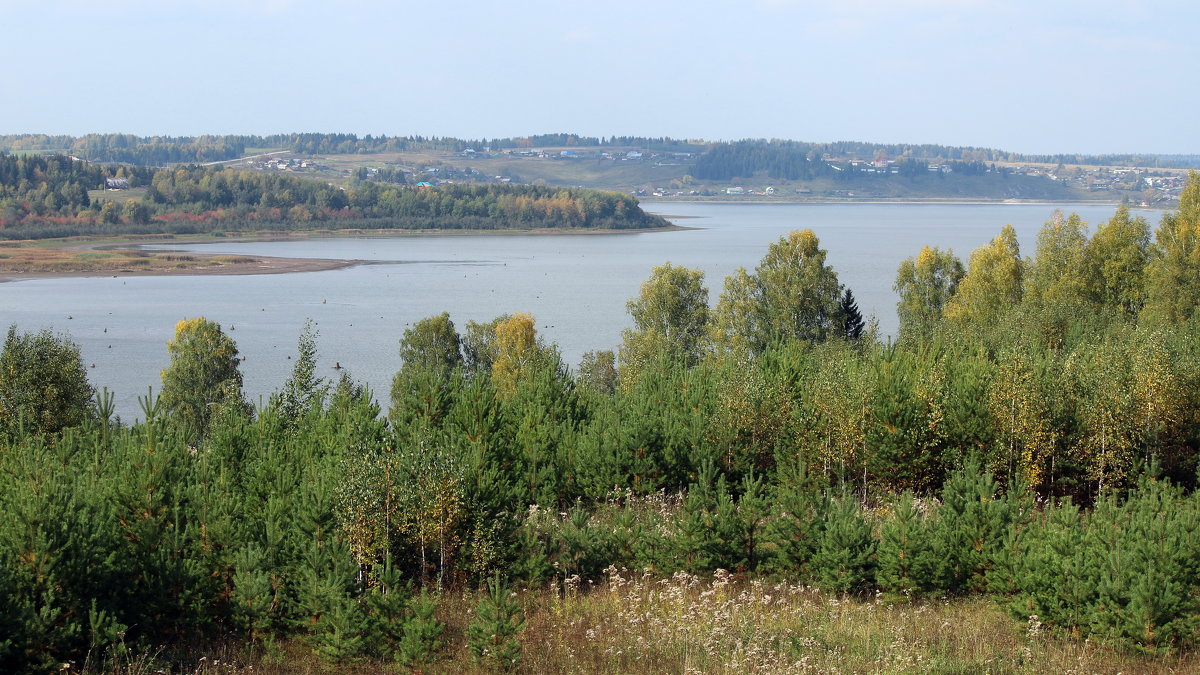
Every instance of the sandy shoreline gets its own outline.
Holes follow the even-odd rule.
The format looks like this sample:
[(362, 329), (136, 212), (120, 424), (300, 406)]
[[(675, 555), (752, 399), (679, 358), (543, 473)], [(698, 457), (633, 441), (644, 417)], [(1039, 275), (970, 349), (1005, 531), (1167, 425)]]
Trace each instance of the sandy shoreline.
[[(371, 262), (355, 260), (292, 258), (261, 257), (252, 262), (229, 265), (215, 265), (208, 267), (170, 268), (153, 268), (141, 270), (125, 269), (112, 271), (80, 270), (73, 271), (15, 272), (0, 271), (0, 283), (37, 279), (101, 277), (171, 276), (249, 275), (280, 274), (324, 271), (344, 268)], [(197, 260), (210, 257), (210, 255), (195, 253)]]
[[(162, 245), (188, 247), (187, 255), (200, 264), (181, 267), (163, 264), (142, 269), (93, 269), (34, 271), (5, 270), (0, 266), (0, 283), (35, 279), (103, 277), (244, 275), (281, 274), (335, 270), (363, 264), (374, 264), (378, 261), (345, 259), (295, 258), (256, 256), (251, 261), (219, 264), (216, 259), (229, 256), (198, 252), (192, 247), (231, 242), (272, 242), (327, 238), (384, 238), (481, 235), (486, 236), (543, 235), (547, 236), (650, 233), (697, 229), (680, 226), (638, 229), (607, 229), (465, 230), (332, 230), (289, 232), (270, 231), (239, 236), (227, 234), (221, 237), (206, 236), (179, 238), (172, 235), (142, 235), (97, 239), (63, 240), (59, 249), (78, 252), (126, 249), (138, 250), (148, 245)], [(168, 251), (156, 251), (163, 256)]]

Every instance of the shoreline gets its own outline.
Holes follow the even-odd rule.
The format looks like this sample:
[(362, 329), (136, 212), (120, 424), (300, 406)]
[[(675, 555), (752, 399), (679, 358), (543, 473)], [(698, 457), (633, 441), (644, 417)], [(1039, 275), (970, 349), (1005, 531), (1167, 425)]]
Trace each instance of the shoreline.
[[(1103, 200), (1078, 200), (1066, 201), (1044, 200), (980, 199), (976, 200), (960, 198), (851, 199), (762, 199), (652, 198), (639, 197), (639, 204), (692, 204), (787, 205), (962, 205), (1064, 206), (1079, 205), (1097, 206), (1110, 205), (1114, 207), (1121, 205), (1121, 201)], [(1171, 210), (1172, 207), (1148, 206), (1131, 206), (1131, 208), (1155, 210)]]
[(143, 268), (97, 269), (7, 270), (0, 266), (0, 284), (26, 280), (63, 278), (110, 277), (244, 275), (284, 274), (335, 270), (378, 262), (369, 260), (258, 256), (230, 262), (230, 255), (187, 250), (190, 265), (181, 265), (169, 251), (146, 252), (146, 245), (173, 245), (192, 247), (229, 242), (275, 242), (325, 238), (391, 238), (437, 236), (499, 236), (532, 235), (561, 236), (656, 233), (699, 229), (694, 227), (672, 226), (637, 229), (555, 229), (551, 228), (487, 230), (367, 230), (363, 229), (247, 232), (244, 236), (226, 232), (222, 236), (202, 235), (133, 235), (109, 237), (80, 237), (31, 241), (27, 240), (9, 242), (15, 250), (32, 243), (30, 247), (76, 253), (126, 251), (136, 251), (148, 256), (140, 260), (152, 261)]
[[(63, 278), (78, 278), (170, 276), (230, 276), (283, 274), (325, 271), (346, 268), (369, 263), (373, 261), (333, 259), (264, 257), (251, 262), (203, 267), (100, 270), (11, 271), (0, 271), (0, 283), (13, 283), (22, 281)], [(217, 255), (195, 253), (198, 261)]]

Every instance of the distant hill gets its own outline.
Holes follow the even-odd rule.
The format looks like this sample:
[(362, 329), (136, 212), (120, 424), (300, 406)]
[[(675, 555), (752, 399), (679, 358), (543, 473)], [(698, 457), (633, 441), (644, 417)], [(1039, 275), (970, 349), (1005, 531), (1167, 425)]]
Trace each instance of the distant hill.
[(466, 139), (413, 136), (362, 136), (340, 133), (294, 133), (290, 134), (176, 137), (93, 134), (78, 137), (29, 134), (0, 136), (0, 149), (19, 154), (61, 153), (94, 163), (118, 163), (129, 167), (231, 164), (250, 170), (291, 175), (302, 174), (347, 187), (367, 183), (447, 185), (460, 183), (555, 185), (620, 191), (640, 196), (680, 199), (732, 198), (753, 200), (904, 199), (1010, 199), (1127, 201), (1166, 206), (1175, 203), (1184, 183), (1184, 169), (1200, 168), (1200, 155), (1031, 155), (986, 148), (924, 144), (883, 144), (855, 141), (820, 143), (786, 140), (750, 139), (728, 142), (662, 137), (592, 137), (561, 133), (494, 139)]

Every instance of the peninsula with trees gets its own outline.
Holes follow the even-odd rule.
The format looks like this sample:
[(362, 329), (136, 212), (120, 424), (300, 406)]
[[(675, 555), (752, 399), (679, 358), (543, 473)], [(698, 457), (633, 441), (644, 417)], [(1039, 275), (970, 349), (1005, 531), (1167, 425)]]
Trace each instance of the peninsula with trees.
[[(345, 186), (314, 178), (215, 166), (190, 165), (173, 168), (96, 164), (65, 155), (0, 155), (0, 273), (85, 272), (262, 271), (262, 260), (238, 256), (153, 254), (121, 247), (116, 242), (146, 235), (256, 235), (339, 230), (375, 232), (532, 231), (640, 231), (673, 227), (666, 219), (644, 212), (633, 195), (580, 188), (509, 184), (402, 184), (367, 181)], [(103, 251), (92, 245), (85, 250), (37, 245), (37, 241), (71, 237), (117, 237)]]

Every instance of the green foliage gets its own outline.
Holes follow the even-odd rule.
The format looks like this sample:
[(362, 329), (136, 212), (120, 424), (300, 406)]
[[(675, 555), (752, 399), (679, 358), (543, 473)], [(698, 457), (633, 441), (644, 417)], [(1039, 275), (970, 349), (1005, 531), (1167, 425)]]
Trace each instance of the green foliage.
[(719, 348), (730, 351), (743, 351), (756, 356), (773, 346), (793, 340), (822, 341), (835, 334), (842, 328), (838, 321), (841, 289), (835, 272), (825, 264), (826, 253), (811, 230), (793, 231), (771, 245), (752, 276), (741, 269), (726, 279), (725, 290), (714, 313), (713, 340)]
[(627, 307), (634, 324), (633, 328), (622, 331), (623, 341), (619, 355), (623, 380), (627, 387), (632, 385), (647, 362), (664, 354), (679, 360), (686, 368), (695, 365), (706, 350), (706, 332), (708, 320), (708, 291), (703, 282), (703, 272), (667, 264), (652, 269), (651, 278), (642, 284), (639, 297), (628, 301)]
[[(630, 195), (577, 188), (506, 184), (447, 184), (432, 188), (362, 181), (348, 190), (325, 181), (221, 167), (192, 165), (171, 169), (96, 166), (60, 155), (45, 157), (18, 157), (0, 154), (0, 230), (7, 239), (56, 237), (104, 233), (186, 233), (248, 229), (306, 229), (319, 222), (342, 227), (417, 229), (597, 228), (630, 229), (667, 226), (667, 220), (644, 212)], [(109, 178), (119, 178), (129, 187), (146, 187), (143, 198), (126, 200), (122, 207), (111, 201), (91, 204), (87, 190), (103, 187)]]
[(975, 250), (972, 254), (967, 274), (962, 279), (956, 291), (944, 306), (945, 317), (953, 322), (982, 324), (995, 320), (1021, 300), (1023, 289), (1024, 264), (1021, 258), (1015, 230), (1007, 224), (992, 242)]
[(610, 350), (602, 350), (600, 351), (590, 351), (585, 353), (579, 365), (577, 377), (577, 383), (581, 389), (609, 395), (613, 394), (616, 390), (618, 382), (618, 375), (615, 363), (615, 354)]
[(892, 514), (882, 522), (877, 552), (877, 583), (881, 590), (907, 595), (926, 595), (938, 590), (937, 575), (941, 560), (931, 535), (934, 529), (928, 515), (924, 514), (911, 492), (905, 492), (894, 502)]
[(939, 588), (950, 593), (963, 593), (987, 590), (989, 572), (1015, 514), (1010, 500), (997, 494), (997, 486), (992, 475), (982, 470), (973, 460), (951, 474), (942, 490), (942, 503), (931, 535), (940, 563), (937, 575)]
[(521, 647), (518, 637), (524, 625), (524, 613), (510, 588), (497, 574), (488, 582), (486, 591), (476, 607), (475, 615), (468, 628), (468, 643), (473, 659), (485, 668), (505, 672), (514, 670), (519, 666), (521, 658)]
[(1006, 572), (1011, 578), (1014, 592), (1008, 604), (1014, 615), (1023, 619), (1032, 615), (1048, 625), (1103, 641), (1133, 646), (1146, 651), (1170, 650), (1173, 646), (1193, 644), (1200, 629), (1200, 550), (1200, 507), (1195, 494), (1185, 497), (1179, 487), (1143, 476), (1138, 488), (1122, 501), (1110, 495), (1102, 499), (1090, 515), (1069, 504), (1051, 507), (1013, 537)]
[(1200, 304), (1200, 174), (1194, 171), (1189, 173), (1188, 183), (1180, 197), (1179, 209), (1173, 213), (1165, 214), (1155, 234), (1153, 247), (1150, 251), (1151, 260), (1146, 269), (1147, 289), (1147, 302), (1144, 313), (1146, 318), (1172, 325), (1182, 324), (1194, 315)]
[[(414, 375), (381, 419), (379, 405), (346, 375), (328, 396), (315, 374), (315, 335), (302, 333), (296, 369), (272, 404), (255, 416), (236, 395), (237, 350), (212, 321), (184, 321), (173, 342), (164, 396), (143, 398), (143, 422), (123, 427), (102, 394), (91, 413), (49, 434), (34, 428), (27, 413), (0, 439), (0, 671), (43, 671), (90, 653), (111, 663), (165, 644), (176, 670), (185, 645), (204, 644), (216, 635), (275, 650), (283, 640), (306, 645), (331, 663), (383, 657), (419, 668), (435, 660), (440, 644), (463, 640), (438, 621), (432, 597), (412, 590), (453, 592), (493, 578), (468, 641), (488, 651), (483, 667), (515, 667), (521, 609), (493, 576), (499, 569), (534, 587), (554, 582), (568, 594), (620, 566), (654, 573), (723, 569), (847, 591), (936, 596), (991, 593), (1022, 620), (1095, 640), (1157, 652), (1194, 645), (1199, 609), (1196, 440), (1200, 439), (1200, 345), (1195, 316), (1178, 323), (1145, 310), (1137, 324), (1119, 293), (1103, 300), (1055, 275), (1078, 264), (1082, 223), (1055, 218), (1036, 257), (1025, 268), (1024, 297), (1005, 310), (942, 320), (929, 312), (927, 337), (883, 345), (867, 340), (753, 339), (762, 271), (742, 272), (730, 284), (747, 292), (715, 314), (726, 349), (693, 362), (658, 352), (626, 387), (615, 387), (610, 359), (599, 357), (572, 380), (554, 349), (538, 341), (531, 316), (470, 325), (460, 339), (446, 315), (427, 320), (405, 336), (405, 371)], [(24, 388), (53, 378), (32, 375), (38, 350), (59, 355), (52, 371), (79, 375), (77, 350), (66, 339), (11, 332), (1, 360)], [(1020, 270), (1002, 236), (996, 270)], [(986, 295), (1014, 275), (990, 275)], [(796, 277), (764, 275), (781, 289)], [(790, 267), (823, 275), (812, 260)], [(90, 388), (75, 406), (90, 411)]]
[(176, 325), (174, 339), (167, 343), (171, 363), (162, 371), (163, 386), (160, 396), (160, 403), (167, 412), (198, 434), (203, 434), (218, 408), (245, 408), (245, 403), (242, 397), (242, 376), (240, 372), (237, 347), (233, 341), (223, 333), (218, 323), (200, 317), (181, 321)]
[(820, 537), (829, 504), (820, 481), (809, 473), (806, 465), (800, 461), (792, 461), (781, 467), (771, 491), (771, 511), (763, 536), (764, 568), (773, 574), (789, 576), (799, 573), (806, 578), (814, 577), (809, 564), (820, 543)]
[(392, 404), (390, 415), (397, 424), (407, 425), (419, 419), (436, 424), (447, 412), (452, 388), (457, 378), (456, 372), (463, 364), (461, 341), (448, 312), (416, 322), (413, 327), (406, 330), (400, 344), (401, 368), (394, 377), (391, 394)]
[(446, 625), (434, 618), (437, 605), (436, 600), (425, 592), (411, 600), (410, 608), (411, 614), (404, 624), (402, 637), (395, 652), (395, 658), (400, 664), (411, 667), (418, 667), (431, 662), (444, 643), (442, 637)]
[(1056, 210), (1051, 219), (1047, 221), (1038, 235), (1037, 251), (1034, 260), (1029, 263), (1025, 279), (1025, 296), (1028, 301), (1063, 311), (1072, 306), (1088, 302), (1086, 245), (1088, 240), (1086, 226), (1077, 214), (1066, 215)]
[(271, 397), (271, 408), (275, 409), (281, 418), (291, 425), (296, 425), (299, 420), (322, 406), (329, 392), (329, 383), (315, 375), (317, 356), (316, 338), (317, 334), (311, 320), (307, 320), (298, 339), (298, 353), (292, 373), (279, 393)]
[(19, 437), (25, 434), (57, 433), (65, 428), (79, 425), (92, 418), (91, 400), (94, 393), (81, 360), (79, 347), (66, 336), (56, 336), (47, 329), (35, 334), (18, 334), (15, 324), (9, 328), (0, 357), (0, 435)]
[(897, 308), (900, 324), (899, 332), (902, 339), (923, 340), (929, 339), (942, 318), (944, 308), (954, 295), (965, 273), (962, 263), (951, 252), (925, 246), (916, 258), (909, 258), (902, 262), (898, 270), (894, 288), (900, 298)]
[(875, 556), (876, 542), (873, 537), (871, 525), (866, 519), (856, 500), (849, 496), (831, 497), (823, 527), (818, 537), (811, 564), (817, 581), (824, 588), (841, 592), (854, 592), (863, 591), (875, 583)]
[(1085, 247), (1086, 279), (1091, 296), (1100, 304), (1120, 310), (1134, 318), (1141, 311), (1146, 299), (1146, 267), (1149, 260), (1150, 232), (1149, 225), (1142, 217), (1132, 218), (1126, 206), (1122, 205), (1108, 222), (1101, 225)]

